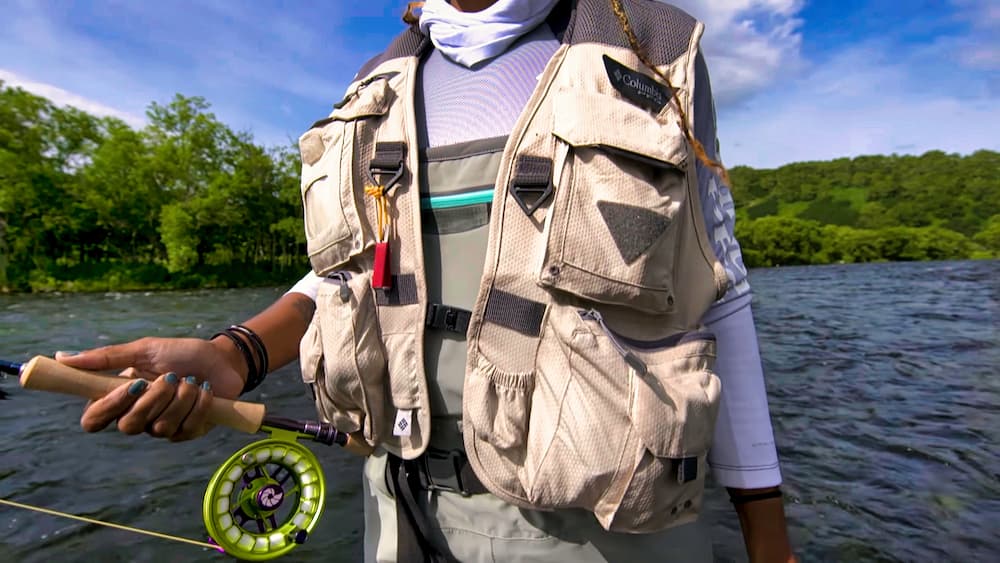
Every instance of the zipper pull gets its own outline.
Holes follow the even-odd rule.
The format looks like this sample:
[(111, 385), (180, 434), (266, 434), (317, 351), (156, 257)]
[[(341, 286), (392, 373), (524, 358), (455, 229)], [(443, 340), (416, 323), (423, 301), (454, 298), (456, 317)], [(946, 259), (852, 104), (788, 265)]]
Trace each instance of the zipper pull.
[(350, 287), (348, 285), (348, 281), (351, 277), (350, 272), (338, 271), (329, 275), (328, 278), (338, 281), (339, 287), (339, 298), (345, 303), (349, 301), (351, 293)]
[(628, 365), (629, 365), (638, 373), (642, 376), (648, 375), (648, 367), (635, 353), (623, 346), (615, 335), (606, 324), (601, 314), (595, 309), (589, 310), (579, 310), (578, 312), (581, 318), (594, 321), (598, 323), (615, 348), (623, 357)]

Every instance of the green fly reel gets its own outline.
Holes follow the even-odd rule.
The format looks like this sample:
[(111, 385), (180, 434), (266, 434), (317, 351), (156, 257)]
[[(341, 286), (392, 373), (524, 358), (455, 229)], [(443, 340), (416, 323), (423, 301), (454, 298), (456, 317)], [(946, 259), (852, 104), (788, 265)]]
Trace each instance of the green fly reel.
[(283, 556), (306, 540), (318, 521), (324, 507), (325, 482), (318, 458), (297, 440), (305, 435), (297, 432), (273, 428), (262, 428), (271, 432), (271, 438), (249, 444), (230, 457), (215, 473), (208, 484), (203, 503), (203, 516), (209, 535), (228, 554), (244, 560), (261, 561)]

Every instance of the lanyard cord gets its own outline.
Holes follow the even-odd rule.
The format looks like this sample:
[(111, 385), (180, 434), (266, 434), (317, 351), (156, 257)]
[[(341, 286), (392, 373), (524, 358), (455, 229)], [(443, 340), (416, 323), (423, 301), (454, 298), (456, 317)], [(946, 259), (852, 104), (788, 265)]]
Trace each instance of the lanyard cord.
[(389, 233), (389, 225), (391, 220), (388, 209), (388, 201), (383, 186), (379, 185), (375, 186), (366, 186), (365, 193), (373, 197), (376, 204), (376, 216), (378, 235), (378, 240), (383, 243), (388, 239)]

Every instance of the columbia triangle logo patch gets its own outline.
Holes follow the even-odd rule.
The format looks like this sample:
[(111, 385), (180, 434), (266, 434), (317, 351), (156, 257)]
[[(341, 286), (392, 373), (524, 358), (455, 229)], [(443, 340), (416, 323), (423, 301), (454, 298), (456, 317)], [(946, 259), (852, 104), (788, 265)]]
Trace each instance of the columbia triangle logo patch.
[(659, 113), (669, 100), (671, 94), (668, 88), (646, 75), (630, 68), (616, 61), (605, 54), (603, 60), (612, 86), (626, 99), (639, 106)]

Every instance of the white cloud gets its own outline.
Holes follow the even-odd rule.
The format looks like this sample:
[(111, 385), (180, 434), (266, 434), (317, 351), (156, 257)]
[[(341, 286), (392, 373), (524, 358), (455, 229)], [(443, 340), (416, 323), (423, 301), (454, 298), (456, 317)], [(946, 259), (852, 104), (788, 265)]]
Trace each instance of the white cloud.
[(767, 90), (772, 84), (789, 76), (793, 76), (804, 68), (800, 54), (802, 21), (796, 17), (802, 6), (801, 0), (676, 0), (674, 3), (704, 23), (706, 28), (702, 44), (712, 77), (713, 89), (717, 105), (721, 108), (742, 103), (756, 93)]
[(0, 69), (0, 80), (8, 86), (19, 87), (27, 91), (48, 99), (57, 105), (64, 106), (71, 106), (97, 116), (108, 116), (117, 118), (136, 128), (142, 127), (145, 123), (145, 118), (109, 106), (73, 93), (52, 85), (25, 79), (10, 71)]
[(958, 48), (960, 62), (973, 69), (995, 71), (1000, 70), (1000, 4), (995, 1), (981, 0), (952, 0), (957, 9), (956, 18), (967, 23), (971, 26), (972, 32)]
[(936, 150), (966, 154), (979, 149), (1000, 150), (1000, 99), (982, 95), (959, 97), (967, 92), (948, 84), (931, 88), (926, 77), (909, 61), (895, 60), (886, 53), (887, 45), (871, 43), (846, 49), (799, 80), (788, 81), (778, 93), (758, 96), (747, 106), (720, 115), (720, 136), (726, 165), (746, 164), (757, 167), (775, 167), (789, 162), (830, 159), (868, 154), (916, 154)]
[(817, 65), (802, 57), (802, 0), (677, 0), (673, 2), (705, 23), (706, 32), (702, 42), (710, 70), (719, 118), (719, 135), (726, 164), (773, 168), (794, 161), (823, 160), (867, 154), (920, 153), (930, 150), (965, 153), (984, 148), (1000, 150), (1000, 103), (1000, 79), (977, 74), (1000, 68), (1000, 5), (992, 0), (951, 0), (951, 9), (941, 9), (942, 16), (967, 25), (970, 31), (960, 36), (943, 35), (928, 43), (900, 45), (891, 41), (826, 46), (828, 59)]

